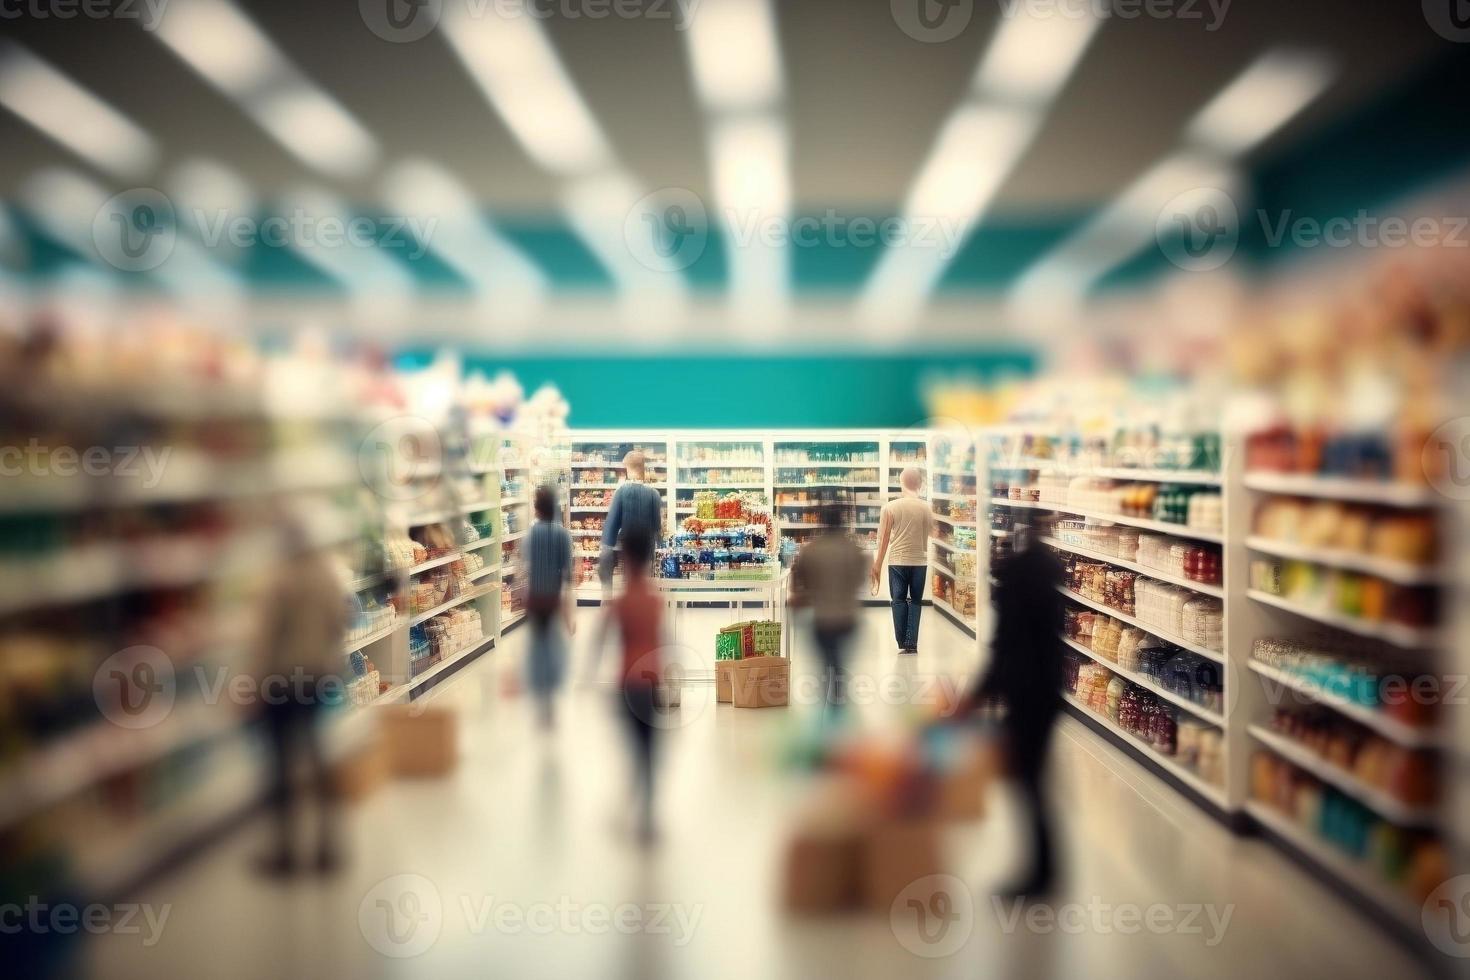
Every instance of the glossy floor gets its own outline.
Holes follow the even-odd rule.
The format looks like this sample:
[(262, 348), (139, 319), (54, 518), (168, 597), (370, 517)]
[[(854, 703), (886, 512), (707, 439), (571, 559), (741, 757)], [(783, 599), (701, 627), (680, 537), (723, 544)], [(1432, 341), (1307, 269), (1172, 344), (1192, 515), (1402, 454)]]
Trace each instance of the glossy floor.
[[(997, 787), (987, 820), (945, 831), (953, 872), (969, 889), (947, 908), (933, 908), (927, 942), (884, 913), (800, 919), (784, 913), (778, 900), (786, 821), (810, 790), (809, 778), (782, 764), (791, 746), (817, 717), (815, 686), (798, 684), (791, 709), (743, 710), (713, 703), (710, 685), (692, 685), (663, 743), (658, 798), (661, 840), (646, 853), (631, 844), (624, 735), (606, 690), (572, 685), (562, 696), (555, 731), (543, 734), (515, 684), (525, 636), (513, 633), (504, 649), (486, 656), (434, 692), (433, 700), (459, 711), (464, 758), (451, 778), (389, 785), (347, 815), (353, 861), (338, 877), (283, 885), (256, 878), (245, 867), (265, 841), (258, 821), (137, 896), (138, 901), (171, 909), (159, 942), (146, 948), (138, 935), (93, 940), (85, 960), (94, 976), (313, 977), (815, 977), (1397, 977), (1421, 975), (1424, 968), (1357, 911), (1262, 842), (1234, 837), (1082, 726), (1066, 720), (1054, 745), (1054, 797), (1064, 833), (1068, 871), (1065, 891), (1040, 911), (1020, 914), (989, 896), (1013, 869), (1017, 824), (1005, 787)], [(869, 611), (854, 660), (856, 717), (864, 726), (901, 725), (946, 683), (961, 684), (974, 669), (975, 643), (934, 612), (926, 615), (918, 658), (897, 656), (883, 609)], [(683, 637), (707, 634), (723, 613), (686, 611)], [(793, 656), (797, 677), (810, 673), (813, 653), (800, 641)], [(581, 629), (575, 661), (584, 665), (592, 629)]]

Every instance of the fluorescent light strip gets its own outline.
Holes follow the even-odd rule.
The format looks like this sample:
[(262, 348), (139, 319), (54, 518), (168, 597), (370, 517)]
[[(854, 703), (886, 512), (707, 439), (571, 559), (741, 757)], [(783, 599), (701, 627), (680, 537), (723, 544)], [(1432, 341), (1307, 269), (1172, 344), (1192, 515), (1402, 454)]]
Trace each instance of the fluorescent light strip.
[(495, 232), (481, 215), (472, 195), (450, 174), (429, 160), (407, 160), (394, 167), (383, 180), (383, 192), (386, 203), (400, 216), (414, 220), (420, 228), (429, 229), (430, 240), (423, 243), (478, 290), (486, 310), (496, 322), (529, 324), (544, 304), (549, 285), (543, 271)]
[(977, 68), (972, 87), (972, 99), (947, 119), (909, 194), (902, 216), (905, 228), (938, 226), (946, 231), (939, 242), (911, 242), (884, 250), (858, 302), (858, 319), (872, 335), (889, 335), (911, 330), (968, 232), (981, 220), (1002, 185), (1033, 142), (1048, 109), (1083, 56), (1102, 21), (1089, 11), (1030, 13), (1019, 7), (1003, 16)]
[(1084, 295), (1112, 270), (1155, 243), (1158, 215), (1174, 197), (1189, 191), (1212, 188), (1231, 194), (1239, 190), (1240, 180), (1229, 160), (1252, 149), (1305, 108), (1327, 88), (1334, 75), (1329, 60), (1311, 53), (1277, 50), (1260, 56), (1196, 115), (1184, 134), (1191, 148), (1167, 158), (1136, 179), (1107, 208), (1031, 267), (1012, 289), (1011, 307), (1021, 313), (1055, 307), (1059, 296), (1075, 311)]
[(747, 111), (773, 108), (780, 99), (782, 86), (780, 62), (773, 15), (768, 0), (702, 0), (691, 14), (687, 24), (689, 49), (695, 82), (704, 104), (714, 112)]
[(1201, 188), (1215, 188), (1229, 194), (1239, 191), (1241, 180), (1232, 168), (1217, 159), (1197, 152), (1186, 152), (1166, 158), (1139, 177), (1107, 207), (1026, 272), (1011, 290), (1014, 307), (1039, 308), (1056, 305), (1058, 297), (1075, 306), (1107, 273), (1155, 243), (1157, 217), (1175, 196)]
[(790, 242), (770, 242), (764, 232), (770, 221), (786, 223), (791, 209), (788, 152), (784, 127), (778, 118), (763, 115), (715, 122), (710, 134), (714, 194), (726, 238), (730, 296), (747, 331), (767, 333), (778, 327), (789, 289)]
[(1039, 130), (1041, 115), (1032, 109), (973, 103), (959, 110), (947, 121), (904, 206), (904, 226), (911, 229), (936, 228), (942, 232), (935, 240), (911, 241), (883, 252), (859, 302), (859, 320), (873, 333), (912, 327), (970, 228), (978, 221)]
[(1187, 138), (1194, 143), (1228, 155), (1244, 154), (1267, 138), (1317, 98), (1333, 80), (1335, 72), (1327, 57), (1310, 52), (1274, 50), (1263, 54), (1200, 111), (1187, 130)]
[(126, 179), (138, 178), (154, 164), (158, 154), (153, 140), (145, 131), (29, 51), (12, 44), (0, 45), (0, 104), (101, 171)]
[(452, 3), (444, 12), (442, 26), (452, 48), (525, 150), (543, 167), (561, 176), (583, 176), (611, 165), (612, 151), (543, 32), (539, 18), (518, 0), (500, 0), (488, 5)]
[(188, 65), (231, 98), (284, 147), (308, 165), (335, 176), (357, 176), (371, 168), (379, 152), (373, 137), (337, 102), (304, 77), (253, 22), (227, 0), (170, 0), (167, 16), (161, 18), (156, 32), (160, 40)]
[(1010, 12), (1003, 12), (998, 26), (975, 75), (973, 89), (977, 97), (1037, 105), (1049, 103), (1075, 68), (1102, 21), (1085, 7), (1074, 10), (1029, 11), (1025, 4), (1005, 5)]
[(414, 291), (414, 278), (404, 266), (387, 255), (378, 244), (362, 245), (353, 243), (344, 236), (337, 244), (327, 245), (317, 240), (324, 221), (340, 222), (345, 228), (357, 215), (342, 201), (316, 188), (300, 187), (287, 194), (281, 201), (279, 214), (314, 231), (301, 237), (287, 236), (286, 244), (296, 255), (346, 286), (359, 299), (372, 303), (382, 298), (405, 301)]
[(622, 316), (637, 340), (666, 339), (680, 324), (687, 311), (687, 296), (681, 278), (645, 266), (634, 255), (625, 236), (626, 222), (639, 213), (638, 203), (646, 194), (626, 173), (610, 170), (570, 184), (563, 193), (563, 205), (573, 226), (619, 285), (623, 296)]
[[(49, 168), (32, 175), (23, 186), (21, 200), (46, 233), (79, 254), (106, 263), (98, 253), (93, 224), (111, 198), (102, 186), (77, 172), (63, 168)], [(167, 258), (149, 274), (179, 297), (193, 299), (204, 297), (231, 302), (244, 298), (245, 287), (241, 278), (215, 262), (207, 250), (188, 237), (176, 236)]]

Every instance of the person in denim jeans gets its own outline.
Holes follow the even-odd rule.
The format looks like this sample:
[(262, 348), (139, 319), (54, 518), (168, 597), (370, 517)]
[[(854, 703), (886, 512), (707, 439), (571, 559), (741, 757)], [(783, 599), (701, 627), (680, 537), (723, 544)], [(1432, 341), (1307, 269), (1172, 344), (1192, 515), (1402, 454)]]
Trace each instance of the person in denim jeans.
[(928, 545), (932, 524), (932, 511), (928, 502), (919, 497), (923, 477), (918, 469), (909, 467), (901, 475), (902, 495), (884, 506), (881, 514), (878, 549), (870, 574), (872, 586), (875, 592), (886, 557), (888, 561), (889, 586), (896, 641), (900, 654), (916, 654), (928, 558)]

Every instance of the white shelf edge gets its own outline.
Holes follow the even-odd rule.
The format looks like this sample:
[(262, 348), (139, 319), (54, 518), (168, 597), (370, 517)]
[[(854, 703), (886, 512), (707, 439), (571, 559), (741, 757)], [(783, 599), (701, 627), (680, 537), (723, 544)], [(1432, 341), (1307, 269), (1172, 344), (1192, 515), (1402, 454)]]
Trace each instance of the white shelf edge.
[(1205, 780), (1198, 773), (1159, 751), (1152, 745), (1118, 726), (1112, 719), (1089, 708), (1074, 695), (1063, 691), (1063, 697), (1070, 704), (1110, 732), (1113, 736), (1141, 752), (1148, 758), (1222, 810), (1229, 810), (1224, 789)]
[(1191, 643), (1183, 638), (1173, 636), (1147, 624), (1127, 614), (1074, 592), (1064, 586), (1058, 586), (1058, 591), (1064, 596), (1137, 628), (1159, 639), (1221, 664), (1225, 662), (1225, 653)]
[(1105, 658), (1074, 640), (1061, 636), (1062, 641), (1071, 648), (1083, 654), (1096, 663), (1125, 679), (1218, 728), (1224, 730), (1226, 721), (1223, 715), (1195, 703), (1183, 696), (1167, 690), (1146, 676), (1124, 668), (1116, 663)]
[(1257, 589), (1249, 589), (1246, 593), (1248, 597), (1260, 603), (1284, 610), (1300, 617), (1364, 637), (1377, 639), (1405, 650), (1427, 650), (1437, 647), (1437, 637), (1432, 632), (1385, 622), (1362, 619), (1302, 605), (1287, 598)]
[(1223, 600), (1225, 596), (1223, 587), (1201, 582), (1178, 576), (1132, 561), (1108, 555), (1104, 553), (1063, 542), (1056, 538), (1044, 537), (1039, 539), (1042, 543), (1077, 555), (1137, 572), (1141, 575), (1169, 584), (1180, 586), (1205, 595)]
[(1440, 744), (1438, 733), (1431, 729), (1419, 729), (1384, 715), (1381, 711), (1363, 706), (1324, 689), (1311, 681), (1252, 659), (1248, 664), (1252, 671), (1339, 713), (1365, 726), (1399, 745), (1411, 748), (1433, 748)]
[(1247, 730), (1257, 741), (1288, 762), (1352, 797), (1397, 825), (1408, 827), (1433, 827), (1438, 813), (1434, 808), (1417, 806), (1399, 801), (1375, 787), (1363, 782), (1351, 773), (1329, 762), (1305, 746), (1262, 725), (1250, 724)]
[(1433, 507), (1439, 503), (1439, 498), (1431, 487), (1377, 480), (1261, 472), (1245, 473), (1243, 484), (1247, 489), (1271, 493), (1385, 505), (1402, 508)]
[(1327, 566), (1346, 569), (1376, 576), (1402, 585), (1434, 585), (1443, 579), (1440, 569), (1430, 566), (1420, 566), (1407, 562), (1378, 558), (1374, 556), (1335, 549), (1320, 548), (1281, 541), (1258, 535), (1252, 535), (1246, 538), (1246, 548), (1285, 559), (1307, 561)]

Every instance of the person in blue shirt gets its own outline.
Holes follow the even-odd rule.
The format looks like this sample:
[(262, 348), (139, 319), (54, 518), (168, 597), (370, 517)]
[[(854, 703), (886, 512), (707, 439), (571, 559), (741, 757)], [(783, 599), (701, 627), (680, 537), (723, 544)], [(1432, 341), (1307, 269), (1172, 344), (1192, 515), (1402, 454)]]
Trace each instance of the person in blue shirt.
[(530, 689), (537, 699), (541, 726), (547, 730), (553, 726), (553, 700), (564, 673), (566, 656), (564, 635), (575, 632), (575, 599), (572, 590), (572, 548), (570, 534), (556, 519), (556, 492), (552, 486), (541, 486), (534, 493), (534, 509), (537, 521), (531, 528), (526, 547), (529, 557), (529, 575), (527, 609), (531, 637), (527, 663)]
[(652, 539), (656, 548), (662, 536), (662, 502), (658, 491), (645, 483), (646, 459), (641, 451), (633, 450), (624, 457), (623, 463), (626, 478), (614, 494), (604, 527), (598, 571), (600, 580), (605, 588), (610, 586), (616, 565), (616, 548), (621, 538), (632, 532), (646, 534)]

